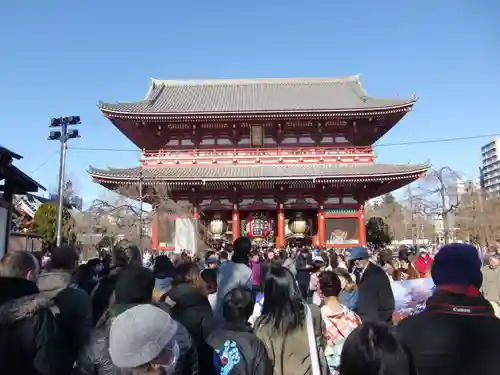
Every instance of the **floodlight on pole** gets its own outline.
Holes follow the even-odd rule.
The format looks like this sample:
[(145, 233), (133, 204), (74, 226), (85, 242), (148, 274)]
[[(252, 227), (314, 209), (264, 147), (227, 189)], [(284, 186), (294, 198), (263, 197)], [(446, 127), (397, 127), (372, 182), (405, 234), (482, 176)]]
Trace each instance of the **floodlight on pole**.
[(64, 200), (64, 179), (66, 158), (67, 142), (69, 139), (78, 138), (80, 137), (79, 133), (77, 129), (69, 129), (68, 126), (81, 124), (80, 116), (67, 116), (69, 117), (52, 118), (50, 122), (50, 128), (60, 128), (60, 131), (51, 131), (49, 134), (48, 140), (60, 140), (60, 158), (59, 169), (58, 192), (58, 202), (56, 228), (56, 245), (61, 247), (62, 239), (62, 228)]

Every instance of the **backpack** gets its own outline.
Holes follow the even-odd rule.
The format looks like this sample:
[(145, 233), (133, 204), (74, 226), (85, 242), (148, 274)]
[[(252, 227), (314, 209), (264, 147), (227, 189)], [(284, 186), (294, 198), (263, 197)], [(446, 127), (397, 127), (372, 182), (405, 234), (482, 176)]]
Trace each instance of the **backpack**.
[(75, 289), (79, 289), (77, 285), (72, 283), (67, 286), (67, 287), (63, 289), (50, 299), (51, 304), (50, 308), (49, 308), (52, 313), (56, 319), (58, 322), (59, 320), (60, 310), (58, 306), (57, 305), (57, 299), (61, 297), (63, 294), (69, 290)]

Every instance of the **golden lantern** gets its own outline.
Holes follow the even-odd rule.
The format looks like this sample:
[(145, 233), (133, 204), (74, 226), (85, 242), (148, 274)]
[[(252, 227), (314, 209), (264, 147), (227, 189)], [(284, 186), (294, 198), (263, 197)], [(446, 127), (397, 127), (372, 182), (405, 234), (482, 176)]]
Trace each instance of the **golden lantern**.
[(291, 220), (288, 226), (290, 230), (294, 236), (302, 237), (305, 236), (309, 228), (309, 226), (303, 214), (299, 212), (300, 213), (297, 213), (295, 218)]
[(216, 219), (211, 220), (208, 227), (208, 230), (212, 239), (217, 240), (223, 239), (222, 238), (222, 237), (226, 232), (228, 227), (226, 222), (223, 220), (219, 218), (214, 218)]

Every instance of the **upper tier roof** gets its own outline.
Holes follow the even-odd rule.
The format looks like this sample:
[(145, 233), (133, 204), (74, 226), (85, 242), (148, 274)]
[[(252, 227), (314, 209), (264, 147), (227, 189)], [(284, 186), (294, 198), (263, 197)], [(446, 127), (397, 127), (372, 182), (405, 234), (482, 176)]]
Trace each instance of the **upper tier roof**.
[(366, 164), (300, 164), (286, 165), (280, 164), (278, 165), (224, 165), (196, 166), (188, 167), (184, 166), (168, 167), (138, 167), (122, 169), (110, 168), (106, 170), (90, 167), (88, 172), (93, 178), (105, 180), (138, 180), (142, 177), (146, 181), (229, 181), (267, 180), (271, 179), (280, 180), (309, 179), (347, 179), (376, 180), (410, 178), (414, 175), (425, 173), (430, 166), (422, 164), (412, 165)]
[(407, 100), (397, 99), (380, 99), (367, 96), (360, 81), (359, 75), (336, 78), (292, 78), (270, 79), (225, 79), (203, 80), (161, 80), (153, 79), (148, 93), (145, 99), (139, 102), (111, 104), (100, 102), (99, 107), (106, 112), (129, 114), (197, 114), (297, 112), (316, 112), (366, 110), (383, 110), (400, 107), (408, 106), (414, 103), (415, 97)]

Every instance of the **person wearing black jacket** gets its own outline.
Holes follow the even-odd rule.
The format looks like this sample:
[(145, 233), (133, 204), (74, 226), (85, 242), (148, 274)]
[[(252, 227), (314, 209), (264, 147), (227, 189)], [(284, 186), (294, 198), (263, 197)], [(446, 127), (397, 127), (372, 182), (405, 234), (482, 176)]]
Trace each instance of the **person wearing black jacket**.
[(500, 357), (498, 353), (500, 346), (500, 320), (494, 314), (492, 306), (479, 292), (482, 283), (481, 262), (476, 248), (467, 244), (450, 244), (441, 248), (434, 259), (431, 275), (436, 286), (434, 293), (428, 300), (425, 310), (419, 314), (403, 319), (397, 326), (396, 333), (403, 344), (411, 350), (418, 373), (426, 375), (467, 375), (471, 374), (492, 375), (500, 373)]
[(310, 275), (312, 267), (312, 256), (307, 248), (303, 248), (297, 251), (295, 264), (296, 272), (295, 276), (303, 299), (307, 301), (309, 289)]
[(99, 321), (111, 304), (111, 300), (119, 274), (130, 265), (142, 265), (142, 259), (139, 248), (126, 240), (121, 240), (112, 248), (111, 263), (112, 265), (108, 275), (104, 276), (97, 285), (92, 293), (92, 314), (94, 327)]
[(164, 296), (164, 301), (171, 305), (170, 314), (175, 320), (179, 322), (186, 328), (197, 345), (202, 344), (204, 339), (208, 334), (214, 325), (214, 315), (209, 300), (203, 287), (199, 284), (201, 279), (199, 267), (193, 263), (185, 263), (178, 266), (176, 272), (171, 288)]
[(392, 321), (392, 317), (395, 307), (395, 302), (389, 278), (383, 269), (369, 261), (369, 254), (367, 249), (363, 246), (353, 247), (350, 253), (350, 261), (352, 261), (358, 272), (358, 299), (356, 309), (357, 313), (363, 322), (384, 322), (389, 323)]
[(64, 354), (58, 335), (56, 320), (51, 310), (53, 303), (47, 298), (40, 294), (35, 282), (40, 271), (40, 265), (34, 256), (27, 252), (12, 252), (5, 255), (0, 262), (0, 374), (39, 375), (55, 375), (64, 373), (60, 364), (64, 362)]
[(37, 283), (40, 293), (55, 303), (56, 308), (55, 314), (61, 338), (64, 342), (67, 353), (67, 364), (68, 372), (70, 371), (79, 352), (88, 341), (93, 327), (92, 322), (92, 304), (91, 297), (84, 291), (72, 283), (72, 274), (75, 269), (78, 262), (78, 255), (74, 248), (67, 246), (52, 248), (50, 260), (51, 269), (42, 272)]
[[(223, 303), (223, 313), (225, 321), (221, 326), (211, 332), (206, 340), (207, 344), (215, 351), (215, 355), (204, 355), (200, 360), (200, 364), (204, 369), (212, 366), (217, 374), (264, 375), (269, 375), (273, 373), (273, 368), (268, 357), (265, 347), (261, 340), (254, 335), (251, 328), (247, 322), (253, 311), (254, 302), (252, 291), (245, 287), (237, 287), (229, 292), (224, 298)], [(205, 365), (204, 361), (208, 361)]]

